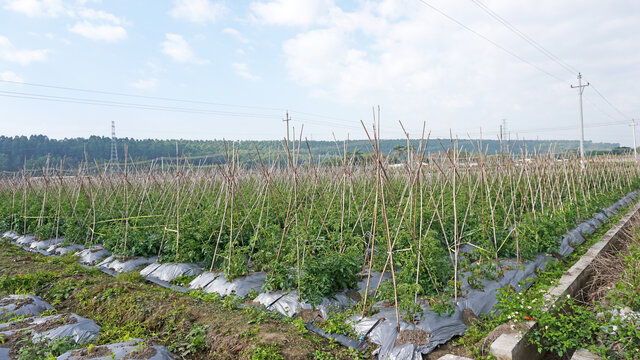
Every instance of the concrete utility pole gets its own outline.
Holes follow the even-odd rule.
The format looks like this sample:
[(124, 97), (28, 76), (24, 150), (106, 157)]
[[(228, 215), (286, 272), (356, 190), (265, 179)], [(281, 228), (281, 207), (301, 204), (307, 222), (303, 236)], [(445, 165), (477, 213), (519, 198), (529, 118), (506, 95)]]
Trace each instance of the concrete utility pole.
[(287, 146), (289, 146), (289, 123), (291, 120), (291, 119), (288, 114), (288, 110), (286, 113), (286, 118), (281, 121), (286, 122), (287, 128)]
[(578, 86), (571, 85), (571, 88), (579, 88), (579, 94), (580, 116), (580, 130), (581, 128), (580, 147), (581, 165), (584, 169), (584, 132), (583, 117), (583, 113), (582, 96), (584, 89), (584, 87), (589, 86), (589, 83), (582, 85), (582, 77), (580, 72), (577, 77), (579, 82)]
[(637, 152), (636, 135), (636, 123), (635, 119), (632, 119), (632, 121), (631, 125), (633, 129), (633, 143), (634, 161), (637, 162), (638, 162)]
[[(288, 110), (286, 113), (286, 118), (281, 121), (286, 122), (287, 130), (287, 140), (286, 138), (287, 144), (287, 152), (289, 151), (290, 147), (290, 142), (289, 127), (289, 123), (291, 120), (291, 119), (288, 114)], [(291, 160), (289, 156), (287, 156), (287, 162), (288, 166), (291, 166), (292, 164)], [(295, 130), (294, 132), (294, 138), (295, 136)]]

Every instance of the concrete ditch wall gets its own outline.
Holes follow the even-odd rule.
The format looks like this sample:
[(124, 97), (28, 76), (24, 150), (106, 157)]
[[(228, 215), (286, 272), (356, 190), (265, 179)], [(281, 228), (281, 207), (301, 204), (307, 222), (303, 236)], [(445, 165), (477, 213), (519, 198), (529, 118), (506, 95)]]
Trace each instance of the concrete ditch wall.
[[(612, 228), (603, 235), (601, 240), (594, 244), (570, 269), (566, 271), (560, 279), (558, 285), (550, 289), (545, 296), (545, 302), (547, 311), (556, 303), (567, 296), (576, 297), (592, 277), (596, 260), (616, 248), (622, 241), (624, 237), (631, 236), (630, 229), (636, 224), (640, 223), (640, 202), (638, 202)], [(494, 341), (490, 348), (490, 353), (500, 360), (535, 360), (542, 359), (544, 355), (539, 353), (536, 347), (528, 343), (527, 338), (532, 331), (537, 328), (537, 323), (531, 321), (523, 324), (524, 328), (520, 332), (508, 334), (503, 334)]]

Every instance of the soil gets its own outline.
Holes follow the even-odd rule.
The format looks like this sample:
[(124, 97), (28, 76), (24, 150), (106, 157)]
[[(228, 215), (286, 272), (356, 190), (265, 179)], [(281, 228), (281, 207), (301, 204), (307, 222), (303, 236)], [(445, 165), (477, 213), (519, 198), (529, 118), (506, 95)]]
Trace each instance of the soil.
[(74, 350), (71, 354), (72, 356), (77, 357), (77, 360), (83, 360), (96, 358), (101, 357), (107, 358), (109, 356), (113, 354), (113, 353), (108, 347), (104, 346), (98, 346), (100, 347), (95, 347), (89, 352), (85, 349)]
[(18, 338), (19, 337), (14, 334), (10, 335), (5, 335), (2, 342), (0, 342), (0, 348), (12, 348), (18, 339)]
[(9, 359), (17, 359), (19, 355), (18, 353), (18, 349), (15, 345), (20, 341), (22, 337), (18, 334), (16, 333), (11, 335), (7, 336), (4, 337), (4, 342), (0, 343), (0, 347), (5, 348), (9, 348)]
[(5, 298), (1, 300), (0, 301), (0, 306), (8, 306), (6, 305), (14, 304), (16, 309), (22, 308), (24, 306), (34, 303), (34, 300), (31, 298), (25, 298), (13, 299)]
[(490, 332), (484, 339), (482, 343), (482, 350), (487, 352), (490, 346), (500, 335), (504, 334), (508, 334), (515, 333), (526, 330), (526, 326), (524, 323), (520, 323), (508, 322), (509, 323), (502, 324), (497, 327)]
[(473, 311), (471, 308), (465, 308), (462, 314), (463, 322), (466, 326), (470, 326), (475, 323), (479, 321), (480, 319)]
[(69, 315), (65, 316), (60, 316), (53, 319), (48, 320), (43, 323), (36, 325), (31, 330), (36, 333), (42, 333), (47, 331), (53, 329), (63, 326), (77, 323), (77, 319), (72, 316)]
[(134, 359), (138, 359), (142, 360), (145, 359), (149, 359), (156, 355), (157, 354), (157, 350), (149, 343), (143, 343), (144, 345), (142, 351), (138, 351), (138, 349), (133, 350), (123, 358), (123, 360)]
[(114, 259), (117, 260), (123, 263), (126, 262), (137, 259), (139, 257), (131, 256), (119, 256)]
[(429, 343), (429, 338), (433, 336), (428, 332), (417, 328), (413, 330), (403, 330), (399, 332), (399, 335), (395, 342), (394, 346), (400, 346), (409, 343), (411, 343), (417, 346), (428, 345)]
[(1, 328), (0, 331), (8, 331), (26, 328), (27, 327), (33, 323), (33, 320), (29, 319), (27, 319), (18, 321), (12, 323), (8, 326)]
[[(75, 262), (62, 262), (56, 257), (48, 257), (29, 252), (5, 242), (0, 242), (0, 275), (10, 280), (0, 283), (0, 291), (11, 293), (16, 291), (16, 283), (20, 283), (23, 290), (37, 294), (46, 301), (58, 300), (56, 307), (59, 313), (74, 313), (91, 319), (104, 328), (112, 329), (109, 333), (102, 333), (98, 345), (106, 344), (119, 341), (124, 334), (134, 329), (140, 338), (157, 338), (156, 343), (171, 348), (176, 357), (194, 360), (250, 358), (257, 344), (273, 345), (286, 360), (300, 360), (313, 359), (315, 351), (330, 355), (335, 359), (344, 360), (354, 358), (345, 348), (337, 347), (329, 341), (311, 333), (301, 333), (292, 324), (273, 318), (257, 321), (256, 315), (241, 309), (228, 309), (219, 301), (204, 297), (178, 293), (147, 282), (138, 277), (113, 277), (82, 266)], [(196, 326), (206, 329), (204, 345), (195, 350), (186, 347), (190, 334)], [(68, 288), (70, 283), (78, 285), (60, 300), (60, 290)], [(33, 260), (15, 264), (13, 259), (30, 255)], [(51, 285), (44, 288), (38, 274), (47, 275), (46, 283)], [(361, 358), (366, 359), (373, 358), (368, 350)], [(103, 299), (105, 291), (109, 291), (109, 298)], [(22, 284), (27, 274), (30, 282)], [(239, 336), (255, 331), (255, 335)], [(122, 287), (127, 291), (112, 291)]]
[(357, 303), (361, 301), (362, 299), (362, 297), (360, 293), (356, 290), (349, 290), (347, 291), (346, 292), (346, 296), (350, 298), (356, 302)]
[(435, 350), (428, 354), (423, 356), (423, 360), (436, 360), (448, 354), (469, 358), (473, 358), (473, 355), (462, 346), (454, 346), (455, 342), (460, 337), (455, 337), (446, 343), (438, 346)]
[(321, 311), (317, 310), (302, 310), (297, 313), (296, 317), (299, 317), (303, 319), (303, 321), (308, 322), (312, 321), (319, 322), (323, 322), (324, 320)]
[(27, 257), (18, 258), (13, 260), (15, 262), (25, 262), (34, 260), (29, 256), (25, 256)]

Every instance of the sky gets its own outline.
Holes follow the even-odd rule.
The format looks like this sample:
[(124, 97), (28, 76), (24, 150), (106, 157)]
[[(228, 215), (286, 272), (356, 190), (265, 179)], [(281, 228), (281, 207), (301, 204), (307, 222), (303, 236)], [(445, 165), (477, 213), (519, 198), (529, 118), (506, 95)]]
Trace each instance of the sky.
[(379, 112), (382, 138), (404, 138), (404, 130), (413, 138), (421, 137), (423, 126), (432, 137), (484, 138), (497, 139), (501, 125), (505, 123), (505, 137), (524, 139), (579, 139), (580, 112), (577, 73), (581, 72), (585, 83), (583, 105), (586, 140), (633, 144), (631, 118), (640, 118), (640, 2), (631, 0), (516, 0), (363, 0), (345, 1), (323, 0), (170, 0), (0, 0), (0, 136), (43, 134), (53, 138), (110, 136), (111, 121), (115, 121), (117, 137), (176, 139), (282, 139), (286, 134), (285, 114), (289, 112), (292, 135), (318, 140), (367, 138), (361, 120), (370, 130), (374, 114)]

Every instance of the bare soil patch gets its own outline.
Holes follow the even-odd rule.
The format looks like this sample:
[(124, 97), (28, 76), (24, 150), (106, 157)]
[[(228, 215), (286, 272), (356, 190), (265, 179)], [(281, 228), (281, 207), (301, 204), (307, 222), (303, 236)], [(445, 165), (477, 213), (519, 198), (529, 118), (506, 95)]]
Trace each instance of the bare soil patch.
[(11, 304), (15, 304), (15, 309), (18, 309), (22, 307), (33, 303), (35, 301), (31, 298), (24, 297), (26, 298), (21, 298), (15, 299), (5, 298), (1, 300), (0, 301), (0, 306), (6, 306)]
[(429, 343), (429, 338), (432, 337), (432, 334), (424, 330), (416, 328), (412, 330), (403, 330), (399, 332), (399, 335), (395, 342), (394, 346), (400, 346), (409, 343), (411, 343), (417, 346), (428, 345)]
[(72, 316), (68, 315), (66, 316), (60, 316), (56, 318), (48, 320), (43, 323), (33, 326), (32, 330), (37, 333), (40, 333), (63, 326), (77, 323), (77, 319)]
[(98, 357), (107, 357), (113, 354), (111, 350), (105, 346), (100, 346), (98, 347), (92, 348), (90, 352), (86, 349), (81, 349), (73, 351), (71, 355), (78, 358), (78, 360), (92, 359)]

